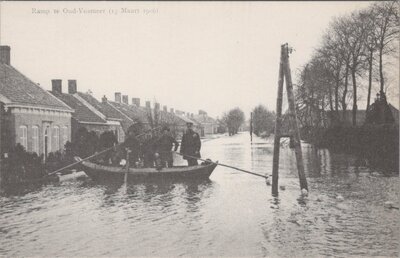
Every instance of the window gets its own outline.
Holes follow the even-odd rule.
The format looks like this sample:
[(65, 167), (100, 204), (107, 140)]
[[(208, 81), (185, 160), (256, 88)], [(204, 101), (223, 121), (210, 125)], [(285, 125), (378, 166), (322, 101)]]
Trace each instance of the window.
[(54, 126), (53, 129), (53, 133), (54, 143), (55, 151), (58, 151), (60, 149), (59, 134), (59, 128), (58, 126)]
[(20, 142), (19, 142), (25, 149), (26, 151), (27, 149), (27, 126), (21, 126), (19, 127), (20, 135)]
[(43, 133), (43, 154), (44, 152), (46, 158), (51, 151), (51, 144), (50, 131), (50, 127), (47, 125), (45, 125)]
[(63, 147), (62, 145), (63, 148), (68, 140), (68, 128), (67, 126), (63, 126), (62, 129), (62, 139), (63, 139), (62, 143)]
[(39, 154), (39, 130), (38, 126), (32, 126), (32, 152), (34, 152), (38, 154)]

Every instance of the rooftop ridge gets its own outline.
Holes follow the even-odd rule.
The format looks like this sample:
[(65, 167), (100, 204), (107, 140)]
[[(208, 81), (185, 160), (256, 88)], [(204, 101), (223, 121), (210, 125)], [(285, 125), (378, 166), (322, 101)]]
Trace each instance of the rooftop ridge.
[[(46, 92), (44, 93), (50, 96), (50, 97), (58, 102), (68, 110), (72, 112), (74, 111), (67, 105), (63, 102), (61, 101), (53, 95), (46, 90), (41, 87), (36, 83), (34, 82), (28, 77), (22, 73), (17, 69), (13, 66), (11, 65), (3, 64), (1, 64), (9, 67), (15, 71), (24, 78), (32, 84), (32, 86), (34, 86), (44, 92)], [(49, 106), (53, 106), (53, 105), (47, 105)], [(54, 106), (54, 107), (58, 107), (56, 106)]]
[(107, 120), (107, 117), (102, 113), (81, 97), (76, 93), (74, 94), (70, 94), (74, 97), (87, 107), (88, 109), (97, 115), (104, 120)]

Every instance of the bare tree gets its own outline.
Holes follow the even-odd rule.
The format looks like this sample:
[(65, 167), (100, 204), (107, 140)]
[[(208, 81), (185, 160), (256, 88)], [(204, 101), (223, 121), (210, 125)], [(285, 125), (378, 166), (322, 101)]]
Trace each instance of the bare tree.
[(371, 8), (374, 15), (375, 21), (375, 32), (377, 43), (377, 48), (379, 60), (380, 89), (380, 93), (383, 94), (384, 92), (384, 85), (385, 83), (383, 69), (383, 56), (395, 51), (397, 46), (395, 46), (391, 43), (398, 39), (399, 31), (399, 26), (398, 7), (399, 3), (396, 1), (389, 2), (383, 2), (375, 3)]
[(344, 85), (342, 93), (341, 101), (343, 116), (343, 122), (345, 119), (347, 107), (347, 103), (348, 83), (349, 72), (351, 59), (351, 56), (349, 36), (352, 32), (351, 28), (348, 26), (351, 19), (347, 16), (343, 17), (337, 18), (333, 21), (332, 25), (333, 37), (337, 44), (337, 50), (340, 54), (342, 60), (343, 60), (345, 68), (344, 71)]
[(351, 57), (350, 67), (352, 79), (353, 89), (352, 95), (353, 99), (352, 122), (353, 126), (356, 126), (357, 102), (357, 84), (356, 80), (357, 78), (357, 74), (362, 68), (363, 58), (365, 55), (365, 45), (364, 43), (367, 37), (366, 22), (365, 20), (368, 20), (368, 15), (362, 12), (353, 12), (351, 16), (348, 26), (351, 30), (351, 32), (348, 36), (349, 49)]
[(368, 110), (370, 105), (371, 94), (372, 86), (373, 73), (374, 59), (375, 61), (374, 55), (377, 49), (377, 38), (376, 31), (375, 26), (376, 28), (376, 22), (375, 13), (372, 8), (368, 8), (367, 10), (363, 10), (362, 12), (364, 16), (363, 22), (364, 22), (366, 32), (364, 44), (365, 48), (365, 60), (367, 64), (368, 68), (368, 80), (367, 101), (366, 110)]
[[(361, 99), (359, 92), (363, 90), (362, 83), (368, 77), (367, 100), (367, 111), (370, 104), (373, 78), (376, 70), (379, 70), (380, 91), (381, 96), (385, 96), (385, 75), (382, 60), (384, 56), (391, 56), (398, 50), (396, 45), (399, 33), (398, 20), (398, 2), (382, 2), (373, 4), (368, 8), (354, 12), (349, 15), (338, 17), (333, 20), (323, 37), (322, 44), (316, 51), (311, 60), (301, 70), (296, 90), (297, 106), (299, 113), (302, 118), (302, 124), (309, 126), (318, 126), (324, 123), (325, 110), (330, 109), (330, 113), (335, 115), (330, 117), (335, 121), (340, 122), (339, 108), (342, 108), (342, 121), (345, 122), (348, 103), (352, 103), (352, 124), (356, 126), (357, 116), (357, 102)], [(349, 82), (351, 78), (352, 89), (349, 89)]]

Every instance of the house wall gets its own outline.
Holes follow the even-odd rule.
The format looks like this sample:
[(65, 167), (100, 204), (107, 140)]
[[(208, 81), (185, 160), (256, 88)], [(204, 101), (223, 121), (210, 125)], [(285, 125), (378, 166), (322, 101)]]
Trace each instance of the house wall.
[[(22, 133), (21, 126), (26, 127), (26, 150), (29, 152), (37, 152), (34, 149), (34, 127), (37, 127), (37, 140), (38, 155), (44, 154), (45, 131), (47, 127), (48, 150), (47, 153), (58, 151), (64, 149), (64, 143), (71, 140), (71, 114), (67, 112), (45, 110), (39, 109), (14, 107), (9, 109), (10, 122), (9, 129), (11, 142), (11, 146), (14, 146), (19, 143), (24, 145), (24, 141)], [(56, 137), (56, 128), (58, 128), (58, 137)]]
[(1, 122), (0, 129), (1, 133), (0, 138), (1, 158), (4, 158), (3, 154), (9, 152), (10, 146), (11, 148), (10, 139), (11, 139), (10, 134), (10, 117), (8, 113), (4, 111), (4, 104), (0, 102), (0, 124)]
[(212, 124), (208, 123), (205, 123), (203, 124), (204, 128), (204, 133), (207, 134), (213, 134), (214, 132), (214, 128)]
[(210, 134), (214, 134), (218, 133), (218, 124), (208, 123), (202, 123), (202, 125), (204, 129), (204, 134), (206, 135)]

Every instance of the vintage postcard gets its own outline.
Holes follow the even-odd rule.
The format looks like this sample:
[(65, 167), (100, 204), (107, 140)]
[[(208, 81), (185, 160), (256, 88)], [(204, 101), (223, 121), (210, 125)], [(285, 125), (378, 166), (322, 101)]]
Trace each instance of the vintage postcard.
[(399, 220), (399, 1), (183, 1), (119, 2), (97, 1), (0, 1), (0, 257), (386, 257), (398, 257), (400, 237)]

